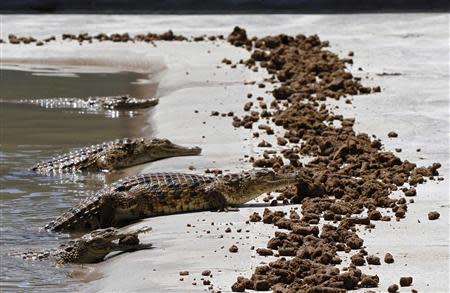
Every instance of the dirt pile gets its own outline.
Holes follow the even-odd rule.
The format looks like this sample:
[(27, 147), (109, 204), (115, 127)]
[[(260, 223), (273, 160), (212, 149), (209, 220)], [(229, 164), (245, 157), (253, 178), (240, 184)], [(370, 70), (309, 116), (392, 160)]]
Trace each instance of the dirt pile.
[[(36, 46), (41, 46), (45, 44), (43, 43), (48, 43), (52, 41), (54, 41), (57, 39), (53, 36), (49, 37), (42, 40), (38, 40), (35, 38), (30, 36), (28, 37), (19, 37), (14, 34), (9, 34), (8, 37), (9, 43), (12, 44), (36, 44)], [(0, 43), (4, 43), (4, 41), (0, 39)]]
[(237, 25), (229, 35), (227, 39), (228, 42), (235, 46), (239, 46), (237, 47), (243, 46), (247, 46), (251, 48), (251, 42), (247, 37), (246, 31), (238, 26)]
[(181, 35), (177, 35), (173, 33), (174, 32), (170, 30), (160, 34), (152, 33), (142, 34), (138, 34), (134, 36), (131, 36), (127, 33), (116, 33), (110, 34), (100, 33), (94, 36), (90, 35), (87, 33), (81, 33), (77, 35), (71, 34), (63, 34), (62, 37), (63, 40), (73, 40), (78, 41), (81, 43), (85, 41), (90, 42), (96, 40), (102, 42), (106, 41), (117, 42), (136, 42), (134, 41), (143, 42), (150, 42), (163, 40), (164, 41), (184, 41), (188, 39)]
[[(282, 258), (256, 269), (250, 280), (240, 276), (232, 288), (236, 292), (243, 288), (279, 292), (337, 292), (364, 287), (375, 287), (379, 284), (378, 276), (363, 275), (357, 266), (381, 264), (379, 257), (369, 256), (363, 248), (363, 241), (356, 233), (356, 225), (363, 225), (368, 228), (375, 228), (373, 222), (392, 220), (385, 210), (390, 210), (397, 220), (404, 218), (408, 208), (406, 198), (395, 199), (390, 197), (392, 191), (403, 188), (405, 196), (415, 196), (415, 189), (402, 187), (406, 184), (415, 186), (438, 176), (439, 162), (425, 168), (399, 158), (394, 153), (383, 151), (381, 140), (364, 133), (356, 133), (353, 128), (355, 119), (332, 113), (323, 102), (328, 98), (335, 99), (381, 91), (380, 87), (371, 88), (363, 86), (359, 79), (346, 70), (346, 64), (353, 64), (351, 51), (348, 58), (340, 58), (334, 53), (325, 49), (329, 43), (321, 41), (317, 35), (310, 36), (298, 35), (294, 37), (285, 35), (271, 36), (249, 40), (243, 28), (235, 28), (227, 39), (231, 44), (252, 49), (251, 57), (242, 63), (254, 71), (259, 66), (266, 69), (271, 76), (268, 80), (276, 87), (272, 93), (274, 98), (268, 110), (265, 103), (258, 108), (252, 101), (246, 102), (244, 109), (251, 112), (243, 117), (233, 116), (233, 127), (254, 128), (253, 124), (260, 123), (263, 116), (285, 130), (283, 137), (277, 137), (277, 144), (284, 147), (280, 155), (273, 151), (265, 151), (261, 158), (249, 158), (255, 167), (271, 167), (280, 172), (301, 171), (303, 179), (296, 187), (284, 190), (280, 199), (302, 204), (302, 216), (286, 218), (283, 214), (266, 211), (263, 216), (263, 222), (288, 231), (280, 231), (268, 242), (267, 247), (256, 249), (260, 255), (291, 256), (290, 260)], [(341, 251), (348, 253), (356, 250), (348, 267), (342, 272), (334, 266), (342, 261), (336, 252)], [(272, 129), (266, 119), (257, 128), (263, 130)], [(313, 157), (312, 161), (304, 165), (300, 160), (301, 156)], [(257, 147), (271, 148), (271, 144), (263, 140)], [(333, 223), (326, 222), (321, 230), (316, 225), (323, 221), (329, 221)], [(397, 137), (391, 132), (388, 137)]]
[[(176, 34), (171, 30), (160, 34), (152, 33), (131, 35), (128, 33), (111, 33), (113, 34), (100, 33), (93, 35), (86, 33), (73, 34), (65, 33), (60, 36), (63, 41), (77, 41), (81, 44), (85, 42), (90, 44), (94, 41), (103, 42), (138, 42), (143, 42), (150, 43), (154, 45), (154, 41), (193, 41), (197, 42), (202, 41), (211, 41), (222, 40), (224, 39), (223, 35), (201, 36), (187, 38), (186, 36)], [(56, 41), (55, 35), (38, 41), (35, 37), (18, 37), (13, 34), (9, 34), (8, 38), (9, 44), (31, 44), (35, 43), (37, 46), (41, 46), (51, 41)], [(5, 40), (0, 39), (0, 43), (5, 43)]]
[[(281, 258), (264, 266), (257, 267), (250, 279), (240, 278), (231, 288), (244, 288), (258, 290), (267, 290), (271, 289), (275, 292), (295, 292), (313, 290), (310, 292), (327, 292), (333, 288), (337, 292), (364, 287), (376, 287), (379, 281), (377, 276), (364, 275), (356, 266), (364, 265), (366, 261), (376, 265), (380, 265), (380, 259), (374, 256), (367, 256), (367, 252), (361, 248), (364, 242), (354, 231), (356, 225), (370, 225), (370, 221), (365, 217), (344, 217), (338, 225), (324, 224), (321, 230), (317, 225), (309, 223), (317, 223), (319, 219), (318, 215), (306, 214), (301, 217), (292, 209), (288, 219), (283, 211), (273, 211), (265, 209), (263, 223), (271, 224), (288, 231), (278, 231), (269, 241), (266, 248), (257, 248), (257, 253), (263, 256), (274, 255)], [(359, 251), (352, 256), (352, 264), (342, 272), (334, 266), (342, 263), (337, 251), (350, 253), (353, 249)], [(288, 259), (283, 257), (293, 257)]]

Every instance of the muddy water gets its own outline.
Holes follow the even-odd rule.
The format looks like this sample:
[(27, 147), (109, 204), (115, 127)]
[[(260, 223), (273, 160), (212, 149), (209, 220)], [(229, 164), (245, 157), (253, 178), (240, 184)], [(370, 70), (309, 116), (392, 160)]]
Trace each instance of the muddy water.
[[(147, 122), (153, 110), (146, 110), (130, 113), (109, 112), (87, 113), (77, 109), (44, 109), (33, 105), (6, 103), (0, 103), (0, 110), (0, 160), (0, 187), (1, 209), (0, 217), (1, 273), (0, 292), (71, 291), (79, 284), (79, 279), (69, 277), (81, 267), (71, 266), (57, 269), (53, 263), (45, 261), (24, 261), (20, 258), (8, 256), (10, 252), (55, 247), (70, 236), (43, 232), (38, 230), (54, 217), (106, 183), (126, 175), (126, 172), (111, 174), (97, 174), (87, 173), (48, 177), (34, 174), (27, 169), (39, 161), (48, 159), (55, 155), (75, 148), (121, 137), (142, 135), (145, 128), (145, 135), (151, 135), (151, 126)], [(13, 69), (0, 70), (0, 99), (12, 99), (31, 97), (77, 97), (128, 94), (139, 97), (155, 96), (156, 84), (138, 82), (149, 77), (134, 73), (76, 73), (76, 69), (70, 72), (49, 68), (33, 68), (31, 72)]]

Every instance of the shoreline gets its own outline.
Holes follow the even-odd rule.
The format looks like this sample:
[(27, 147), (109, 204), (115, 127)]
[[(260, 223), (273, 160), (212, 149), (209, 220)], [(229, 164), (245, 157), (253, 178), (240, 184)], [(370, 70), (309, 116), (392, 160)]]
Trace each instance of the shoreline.
[[(191, 78), (191, 80), (180, 83), (179, 81), (185, 79), (185, 72), (169, 72), (175, 68), (169, 68), (162, 80), (166, 80), (163, 83), (162, 88), (167, 88), (166, 92), (168, 97), (164, 102), (165, 109), (177, 109), (176, 106), (179, 106), (180, 99), (184, 97), (188, 99), (183, 102), (191, 104), (189, 105), (184, 105), (180, 111), (176, 113), (172, 113), (171, 121), (166, 121), (160, 125), (156, 125), (160, 128), (155, 131), (157, 135), (162, 134), (170, 134), (170, 136), (178, 136), (184, 142), (191, 144), (202, 143), (202, 139), (191, 133), (185, 132), (186, 128), (182, 128), (184, 123), (179, 123), (173, 118), (183, 113), (192, 113), (197, 102), (202, 101), (195, 97), (207, 95), (213, 90), (218, 90), (220, 87), (220, 81), (216, 81), (216, 87), (212, 87), (208, 84), (209, 88), (203, 89), (205, 85), (204, 78), (212, 75), (207, 73), (208, 70), (205, 70), (209, 61), (207, 60), (192, 60), (192, 62), (186, 62), (180, 69), (185, 69), (195, 67), (197, 65), (198, 70), (197, 72), (190, 70), (189, 78)], [(355, 51), (357, 55), (354, 59), (355, 62), (362, 62), (362, 64), (354, 64), (353, 68), (356, 68), (360, 65), (364, 68), (370, 70), (370, 72), (363, 72), (370, 74), (371, 78), (379, 79), (374, 83), (381, 82), (383, 87), (388, 87), (387, 93), (396, 96), (394, 93), (395, 91), (396, 84), (399, 80), (393, 81), (388, 79), (378, 78), (373, 74), (375, 73), (385, 71), (391, 71), (393, 72), (400, 68), (403, 73), (406, 73), (404, 77), (404, 82), (409, 82), (408, 78), (413, 77), (415, 72), (413, 68), (398, 67), (398, 63), (389, 64), (385, 62), (378, 62), (369, 66), (366, 66), (369, 59), (367, 57), (367, 51), (363, 49), (364, 45), (361, 44), (359, 48), (353, 42), (352, 45), (347, 43), (343, 46), (343, 43), (336, 42), (336, 39), (332, 40), (324, 35), (323, 40), (330, 40), (332, 45), (339, 44), (346, 49), (350, 49)], [(202, 213), (177, 217), (179, 221), (172, 220), (175, 222), (168, 226), (163, 222), (165, 218), (157, 219), (155, 218), (144, 221), (151, 225), (153, 223), (160, 226), (161, 230), (156, 232), (154, 236), (152, 235), (144, 240), (160, 242), (160, 245), (164, 245), (164, 241), (176, 243), (176, 237), (172, 237), (163, 232), (165, 229), (173, 231), (177, 231), (177, 234), (185, 232), (184, 229), (177, 228), (176, 225), (181, 225), (190, 219), (190, 215), (193, 218), (198, 217), (211, 218), (221, 218), (224, 222), (226, 218), (236, 224), (243, 223), (248, 216), (253, 211), (262, 211), (263, 208), (251, 208), (239, 213), (239, 216), (227, 215), (222, 217), (222, 215), (213, 215), (209, 213)], [(360, 123), (358, 127), (369, 133), (377, 133), (379, 137), (382, 137), (386, 132), (385, 126), (381, 124), (374, 125), (371, 121), (360, 116), (358, 118), (358, 114), (365, 113), (366, 115), (370, 115), (371, 111), (361, 111), (368, 105), (373, 105), (373, 101), (377, 101), (378, 97), (363, 96), (364, 98), (353, 99), (353, 104), (359, 110), (356, 112), (352, 109), (352, 105), (346, 105), (342, 103), (337, 103), (340, 107), (341, 111), (348, 111), (348, 113), (352, 113), (352, 116), (357, 116), (357, 122)], [(134, 253), (136, 254), (125, 255), (112, 259), (110, 263), (101, 264), (100, 266), (107, 271), (110, 275), (107, 274), (105, 278), (97, 281), (97, 289), (109, 290), (108, 288), (115, 288), (112, 286), (108, 287), (108, 283), (116, 274), (120, 275), (119, 266), (124, 265), (126, 261), (133, 261), (135, 262), (140, 260), (136, 257), (140, 253)], [(201, 124), (203, 119), (206, 119), (207, 123), (212, 125), (216, 130), (219, 129), (229, 128), (233, 131), (236, 131), (230, 127), (230, 121), (227, 119), (208, 119), (208, 117), (211, 110), (228, 111), (233, 109), (228, 109), (230, 105), (214, 107), (216, 109), (211, 109), (210, 105), (204, 105), (203, 114), (201, 118), (196, 118), (195, 115), (187, 115), (188, 117), (192, 116), (192, 117), (189, 123), (197, 129), (201, 129)], [(213, 151), (216, 145), (206, 147), (207, 154), (213, 154), (213, 156), (223, 160), (217, 163), (221, 168), (233, 170), (232, 167), (241, 163), (227, 161), (231, 158), (238, 158), (242, 156), (242, 154), (247, 154), (247, 151), (240, 151), (238, 147), (240, 143), (240, 141), (248, 136), (248, 131), (243, 130), (242, 136), (238, 137), (230, 136), (236, 138), (236, 145), (232, 152), (226, 157), (221, 158), (219, 153)], [(177, 160), (160, 161), (150, 165), (147, 167), (153, 170), (163, 170), (167, 171), (172, 169), (176, 170), (183, 166), (184, 169), (188, 164), (192, 164), (194, 160), (198, 170), (211, 164), (211, 161), (205, 160), (202, 162), (198, 162), (197, 158), (189, 158), (181, 161)], [(236, 113), (242, 113), (241, 106), (242, 108), (242, 97), (244, 97), (247, 92), (248, 88), (242, 89), (242, 86), (236, 86), (236, 90), (230, 94), (224, 97), (217, 97), (216, 101), (219, 102), (225, 99), (229, 100), (231, 95), (240, 96), (234, 100), (233, 104), (236, 108)], [(176, 52), (182, 55), (180, 59), (184, 61), (183, 58), (187, 58), (189, 54), (195, 53), (200, 50), (204, 50), (203, 45), (188, 44), (188, 48), (190, 45), (192, 51), (184, 52), (183, 50), (187, 49), (182, 46), (178, 46), (178, 49), (170, 48), (173, 50), (179, 50), (183, 52)], [(405, 150), (399, 155), (414, 159), (417, 155), (412, 150), (408, 150), (408, 139), (405, 142), (402, 138), (401, 144)], [(383, 228), (377, 227), (373, 233), (389, 233), (389, 225)], [(408, 226), (409, 225), (413, 225), (414, 221), (409, 221), (408, 218), (413, 217), (414, 211), (409, 213), (406, 220), (408, 229), (414, 229), (413, 226)], [(219, 276), (219, 283), (231, 285), (229, 276), (223, 276), (221, 280)], [(219, 137), (214, 137), (214, 133), (206, 134), (209, 140), (211, 135), (217, 140), (217, 144), (223, 143), (223, 138)], [(448, 164), (444, 161), (443, 173), (446, 178), (448, 178)], [(168, 282), (168, 284), (176, 282), (176, 274), (163, 282)], [(224, 49), (222, 58), (227, 57), (227, 58), (236, 59), (230, 56), (229, 51)], [(434, 156), (425, 160), (420, 160), (424, 165), (428, 162), (434, 160)], [(404, 135), (408, 137), (407, 124), (401, 126), (406, 127), (401, 136)], [(258, 231), (264, 235), (271, 235), (270, 231), (263, 230)], [(233, 262), (234, 266), (242, 268), (243, 263), (236, 263), (235, 259)], [(389, 121), (395, 121), (395, 116), (383, 117)], [(173, 271), (177, 273), (177, 267), (171, 267), (167, 267), (168, 271)], [(156, 112), (156, 117), (153, 118), (157, 120), (163, 120), (162, 114), (158, 115)], [(170, 253), (174, 253), (174, 250), (170, 250), (170, 247), (180, 247), (176, 245), (170, 246), (167, 247)], [(385, 147), (390, 148), (398, 145), (388, 143)], [(437, 192), (442, 195), (443, 189), (438, 187), (436, 188)], [(136, 279), (134, 283), (133, 278), (127, 281), (136, 285), (138, 285)], [(236, 71), (224, 71), (223, 74), (231, 73), (235, 75)], [(255, 149), (255, 145), (248, 144), (249, 149), (251, 150)], [(236, 78), (236, 85), (241, 80), (242, 82), (242, 75), (238, 78)], [(424, 185), (425, 190), (434, 190), (435, 187), (426, 187)], [(161, 46), (167, 49), (176, 44), (171, 44), (166, 47), (161, 44)], [(395, 242), (395, 234), (388, 239)], [(216, 247), (217, 243), (216, 241), (215, 243), (211, 244), (210, 248)], [(159, 259), (161, 265), (164, 266), (164, 259)], [(390, 124), (395, 129), (397, 129), (398, 125)], [(265, 246), (264, 242), (257, 244), (259, 246)], [(372, 242), (376, 245), (382, 245), (382, 243)], [(216, 61), (221, 60), (219, 56), (216, 56)], [(257, 95), (257, 94), (254, 88), (250, 90)], [(375, 240), (375, 238), (365, 235), (370, 239)], [(119, 265), (118, 259), (124, 261)], [(187, 288), (192, 289), (191, 287), (180, 287), (187, 290)], [(260, 94), (264, 95), (264, 90), (261, 90)], [(140, 283), (140, 286), (145, 286), (145, 283)], [(236, 275), (233, 275), (231, 279), (235, 279)], [(239, 237), (239, 234), (233, 234), (234, 236)], [(399, 268), (402, 262), (395, 267)], [(161, 290), (165, 288), (162, 283)], [(231, 87), (224, 92), (229, 92)], [(440, 220), (445, 222), (445, 217)], [(196, 289), (201, 290), (201, 285)], [(420, 270), (420, 266), (414, 269)], [(93, 283), (91, 288), (96, 287)], [(267, 229), (267, 227), (261, 227), (259, 228)], [(232, 270), (228, 271), (231, 275)], [(297, 30), (303, 32), (300, 28)], [(416, 278), (415, 281), (421, 281)], [(243, 73), (246, 80), (245, 72)], [(407, 41), (404, 45), (408, 45)], [(233, 85), (233, 81), (229, 84)], [(420, 127), (420, 125), (416, 125), (416, 127)], [(417, 143), (421, 143), (420, 139)], [(397, 223), (396, 227), (401, 223)], [(191, 241), (195, 241), (194, 237)], [(248, 271), (244, 274), (248, 275)], [(319, 31), (319, 36), (322, 36)], [(430, 148), (428, 151), (433, 151)], [(376, 271), (383, 270), (382, 268)], [(222, 288), (227, 290), (227, 287)], [(157, 280), (164, 280), (163, 278)], [(255, 260), (252, 261), (256, 264)], [(421, 288), (418, 289), (422, 292)], [(429, 33), (426, 30), (425, 33)], [(397, 38), (401, 39), (401, 36)], [(216, 91), (214, 95), (217, 95)], [(408, 105), (402, 105), (406, 107)], [(427, 149), (423, 151), (427, 152)], [(422, 205), (418, 206), (422, 208)], [(209, 240), (214, 242), (213, 240), (209, 239)], [(151, 256), (149, 260), (151, 262)], [(261, 261), (261, 258), (257, 259)], [(215, 260), (219, 262), (219, 259)], [(249, 266), (247, 265), (247, 271)], [(381, 289), (385, 287), (380, 287)], [(389, 106), (396, 105), (394, 104)], [(138, 287), (135, 288), (138, 290)], [(426, 185), (430, 186), (434, 185)], [(422, 209), (421, 213), (423, 213)]]

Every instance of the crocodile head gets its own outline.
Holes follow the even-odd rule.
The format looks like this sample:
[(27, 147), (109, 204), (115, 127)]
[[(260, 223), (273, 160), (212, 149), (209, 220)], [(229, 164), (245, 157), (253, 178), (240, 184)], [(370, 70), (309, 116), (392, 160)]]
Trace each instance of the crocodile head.
[(249, 201), (266, 192), (270, 192), (275, 190), (281, 188), (297, 183), (299, 179), (299, 175), (296, 173), (277, 173), (272, 170), (266, 169), (252, 169), (254, 170), (245, 171), (241, 173), (231, 174), (224, 175), (219, 179), (223, 187), (220, 188), (226, 198), (228, 203), (232, 205), (242, 204)]
[(140, 99), (132, 97), (128, 95), (123, 96), (109, 97), (103, 100), (103, 107), (107, 109), (116, 110), (128, 110), (144, 108), (154, 106), (158, 104), (158, 98), (142, 98)]
[(96, 230), (78, 239), (70, 241), (66, 244), (61, 245), (53, 254), (56, 257), (59, 264), (68, 263), (96, 263), (101, 261), (110, 253), (116, 251), (132, 251), (151, 248), (151, 244), (141, 244), (137, 235), (150, 231), (151, 227), (145, 227), (129, 232), (122, 232), (114, 228), (109, 228)]
[(114, 142), (112, 146), (98, 159), (97, 164), (101, 169), (110, 170), (124, 168), (160, 159), (171, 157), (196, 155), (200, 154), (201, 150), (199, 147), (187, 147), (178, 145), (173, 143), (167, 139), (148, 138), (140, 137), (142, 138), (126, 139), (120, 139)]

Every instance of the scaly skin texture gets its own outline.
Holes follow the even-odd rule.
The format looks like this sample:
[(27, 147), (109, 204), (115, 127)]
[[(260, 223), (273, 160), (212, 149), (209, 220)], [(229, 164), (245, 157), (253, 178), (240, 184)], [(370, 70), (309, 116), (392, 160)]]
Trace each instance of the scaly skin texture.
[(54, 258), (57, 264), (74, 263), (95, 263), (103, 261), (106, 255), (115, 251), (120, 251), (127, 252), (151, 248), (151, 244), (141, 244), (138, 235), (150, 231), (152, 228), (145, 227), (128, 232), (121, 232), (117, 229), (111, 227), (109, 228), (96, 230), (77, 239), (69, 241), (56, 249), (40, 251), (32, 251), (24, 253), (19, 253), (14, 255), (20, 256), (24, 259), (33, 260), (41, 260), (49, 258)]
[(158, 104), (158, 98), (144, 98), (140, 99), (126, 95), (120, 96), (97, 97), (75, 98), (54, 98), (32, 99), (23, 99), (15, 101), (2, 101), (5, 102), (12, 103), (11, 102), (37, 105), (43, 108), (56, 108), (87, 109), (96, 110), (100, 109), (109, 110), (131, 110), (147, 108)]
[(39, 163), (30, 169), (36, 172), (45, 175), (50, 175), (58, 173), (88, 170), (94, 171), (105, 170), (110, 171), (170, 157), (196, 155), (200, 154), (201, 149), (197, 147), (185, 147), (174, 144), (166, 139), (153, 139), (140, 137), (138, 138), (126, 138), (85, 147), (72, 152), (55, 157), (48, 161)]
[(236, 174), (227, 174), (216, 178), (191, 174), (179, 173), (156, 173), (129, 177), (118, 181), (106, 187), (91, 197), (83, 201), (77, 206), (64, 213), (45, 227), (49, 230), (60, 231), (75, 231), (90, 230), (100, 228), (125, 225), (131, 221), (148, 217), (185, 212), (220, 209), (245, 203), (264, 193), (296, 183), (299, 178), (299, 174), (278, 174), (269, 170), (264, 169), (248, 171)]

